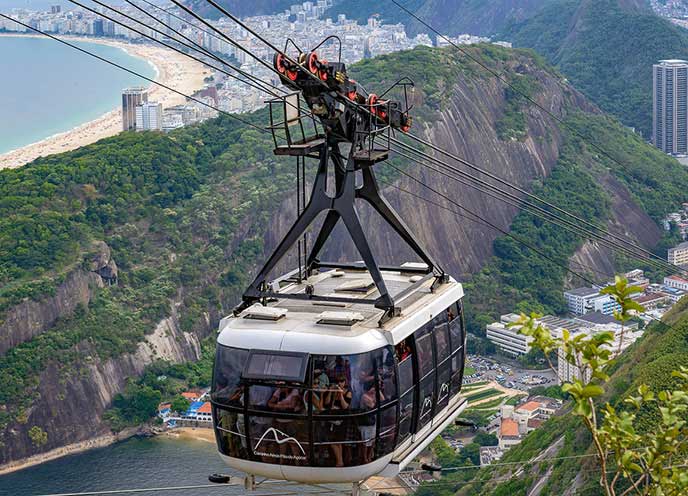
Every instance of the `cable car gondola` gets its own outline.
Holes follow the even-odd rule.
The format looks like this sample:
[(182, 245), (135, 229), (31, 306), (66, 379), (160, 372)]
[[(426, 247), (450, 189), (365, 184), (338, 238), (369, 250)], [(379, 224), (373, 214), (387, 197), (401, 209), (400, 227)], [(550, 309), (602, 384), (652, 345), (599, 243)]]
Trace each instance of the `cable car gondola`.
[[(467, 407), (465, 398), (460, 395), (465, 358), (466, 340), (462, 311), (463, 288), (429, 256), (381, 194), (372, 168), (389, 156), (383, 137), (393, 129), (408, 129), (412, 121), (400, 102), (364, 95), (356, 83), (347, 78), (345, 64), (324, 62), (313, 53), (301, 53), (293, 60), (282, 54), (274, 60), (284, 83), (298, 93), (269, 102), (276, 154), (318, 158), (319, 164), (309, 200), (302, 198), (303, 211), (246, 291), (234, 314), (221, 320), (211, 394), (214, 427), (219, 452), (228, 465), (249, 475), (307, 483), (360, 482), (374, 475), (395, 476)], [(423, 262), (380, 267), (374, 258), (357, 213), (356, 200), (367, 201)], [(355, 263), (323, 262), (317, 257), (338, 221), (342, 220), (363, 260)], [(269, 274), (297, 242), (299, 246), (299, 269), (270, 281)], [(301, 236), (319, 213), (327, 213), (309, 253)], [(335, 192), (327, 191), (327, 173), (334, 175)], [(311, 113), (301, 112), (302, 97)]]

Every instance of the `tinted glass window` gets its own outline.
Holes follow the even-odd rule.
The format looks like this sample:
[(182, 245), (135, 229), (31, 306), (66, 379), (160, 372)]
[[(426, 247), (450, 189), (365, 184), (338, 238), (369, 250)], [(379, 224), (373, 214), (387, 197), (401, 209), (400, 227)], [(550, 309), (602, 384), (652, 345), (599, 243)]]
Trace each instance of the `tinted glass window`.
[(431, 420), (433, 412), (434, 402), (435, 379), (434, 374), (432, 374), (422, 381), (420, 386), (419, 409), (419, 418), (418, 431)]
[(395, 405), (380, 410), (380, 423), (379, 436), (377, 446), (377, 456), (383, 456), (390, 453), (394, 450), (397, 427), (397, 409)]
[(407, 358), (398, 365), (399, 375), (399, 388), (402, 394), (403, 394), (414, 386), (413, 377), (413, 369), (412, 356), (408, 356)]
[(305, 389), (286, 386), (280, 387), (273, 387), (261, 385), (251, 385), (249, 389), (249, 408), (252, 410), (267, 411), (275, 413), (294, 414), (299, 414), (303, 415), (307, 413), (304, 398)]
[(451, 370), (449, 361), (446, 361), (438, 367), (437, 382), (437, 411), (447, 406), (451, 389)]
[(449, 321), (449, 327), (451, 338), (451, 348), (453, 352), (459, 349), (463, 346), (464, 342), (463, 322), (460, 313), (460, 307), (454, 302), (447, 310), (447, 314)]
[(308, 465), (309, 453), (310, 449), (308, 423), (305, 419), (283, 419), (251, 415), (248, 424), (248, 433), (255, 459), (267, 463), (290, 465)]
[(324, 467), (337, 467), (361, 465), (370, 461), (366, 458), (375, 445), (375, 425), (370, 425), (369, 415), (376, 417), (377, 413), (345, 417), (335, 420), (320, 420), (314, 421), (314, 458), (315, 466)]
[(404, 441), (410, 434), (412, 426), (413, 418), (414, 390), (412, 390), (401, 397), (399, 405), (400, 411), (398, 444)]
[(395, 368), (395, 361), (394, 350), (391, 346), (380, 351), (377, 358), (378, 366), (377, 370), (380, 404), (383, 405), (397, 399), (397, 386)]
[[(317, 356), (313, 358), (313, 374), (314, 394), (320, 398), (322, 405), (321, 413), (337, 415), (359, 413), (376, 407), (377, 401), (376, 397), (375, 378), (377, 365), (382, 363), (380, 354), (364, 353), (355, 355)], [(314, 405), (318, 401), (314, 399)]]
[(424, 377), (433, 370), (434, 366), (433, 357), (433, 352), (432, 335), (428, 333), (417, 338), (416, 341), (416, 347), (418, 360), (419, 374), (421, 378)]
[(248, 458), (247, 440), (244, 421), (244, 415), (239, 413), (220, 409), (215, 409), (216, 429), (216, 437), (219, 451), (228, 456), (245, 459)]
[(244, 371), (244, 377), (255, 379), (278, 379), (297, 382), (304, 382), (306, 368), (308, 357), (304, 354), (295, 354), (291, 355), (281, 354), (273, 354), (254, 351), (250, 353), (249, 362)]
[(216, 356), (212, 390), (211, 395), (212, 400), (221, 404), (233, 406), (241, 406), (243, 403), (243, 389), (240, 384), (241, 382), (241, 375), (244, 368), (249, 351), (218, 345)]
[(451, 360), (452, 366), (451, 394), (454, 395), (460, 392), (461, 388), (465, 355), (465, 350), (461, 349), (453, 355)]
[(447, 323), (445, 322), (435, 327), (434, 331), (436, 355), (438, 364), (441, 363), (450, 356), (451, 352), (449, 337), (449, 332)]

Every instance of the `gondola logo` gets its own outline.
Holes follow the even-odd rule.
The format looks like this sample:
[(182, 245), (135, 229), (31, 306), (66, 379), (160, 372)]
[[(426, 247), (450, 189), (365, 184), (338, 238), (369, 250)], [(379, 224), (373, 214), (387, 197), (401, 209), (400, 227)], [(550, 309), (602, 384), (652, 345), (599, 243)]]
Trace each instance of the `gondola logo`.
[[(255, 453), (267, 437), (269, 442), (274, 442), (280, 445), (287, 443), (295, 443), (303, 455), (305, 455), (305, 451), (299, 441), (293, 437), (289, 436), (283, 432), (272, 427), (269, 427), (260, 438), (254, 448)], [(274, 456), (274, 455), (266, 453), (264, 455), (270, 456)], [(271, 435), (271, 438), (268, 438), (268, 435)]]

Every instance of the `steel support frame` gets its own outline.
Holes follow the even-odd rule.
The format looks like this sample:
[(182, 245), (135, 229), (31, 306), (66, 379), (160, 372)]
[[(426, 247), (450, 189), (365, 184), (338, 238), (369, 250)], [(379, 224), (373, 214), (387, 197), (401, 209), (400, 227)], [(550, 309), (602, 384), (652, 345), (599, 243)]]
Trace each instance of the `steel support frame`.
[[(369, 203), (422, 260), (428, 267), (425, 273), (435, 273), (438, 279), (445, 279), (444, 273), (422, 247), (392, 207), (382, 196), (371, 165), (360, 163), (353, 158), (356, 143), (351, 148), (346, 163), (342, 160), (338, 144), (322, 144), (319, 153), (319, 163), (312, 189), (310, 200), (243, 295), (243, 303), (237, 308), (237, 312), (264, 298), (277, 296), (268, 285), (268, 275), (298, 241), (320, 213), (326, 211), (328, 212), (306, 262), (306, 275), (310, 275), (313, 269), (328, 264), (321, 264), (317, 257), (339, 220), (342, 220), (369, 273), (380, 295), (374, 302), (375, 307), (385, 310), (390, 316), (396, 312), (395, 304), (387, 288), (362, 226), (356, 206), (356, 199), (361, 199)], [(327, 180), (330, 163), (333, 167), (335, 182), (335, 195), (330, 197), (327, 193)], [(363, 182), (360, 187), (356, 187), (356, 170), (361, 170)], [(310, 295), (309, 299), (318, 300), (318, 295)]]

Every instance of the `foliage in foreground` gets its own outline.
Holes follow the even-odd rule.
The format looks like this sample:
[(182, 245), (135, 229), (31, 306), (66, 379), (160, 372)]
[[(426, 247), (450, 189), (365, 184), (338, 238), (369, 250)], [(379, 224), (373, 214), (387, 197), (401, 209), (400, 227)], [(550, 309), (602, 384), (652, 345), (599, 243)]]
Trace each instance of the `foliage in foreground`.
[[(561, 337), (552, 337), (551, 333), (537, 322), (537, 315), (522, 316), (518, 324), (522, 326), (520, 332), (533, 338), (533, 345), (542, 350), (547, 357), (561, 349), (566, 359), (578, 367), (578, 377), (569, 382), (560, 377), (563, 383), (562, 390), (570, 395), (574, 405), (572, 414), (581, 418), (590, 435), (599, 464), (599, 483), (606, 496), (623, 496), (630, 494), (665, 496), (685, 494), (688, 489), (688, 473), (685, 469), (688, 446), (688, 368), (683, 367), (671, 374), (680, 380), (680, 388), (673, 390), (666, 390), (655, 393), (645, 384), (639, 385), (635, 394), (623, 398), (622, 404), (616, 407), (607, 402), (603, 406), (598, 401), (605, 393), (605, 386), (610, 380), (609, 371), (623, 344), (624, 325), (643, 309), (632, 297), (642, 291), (640, 287), (628, 286), (626, 279), (617, 278), (615, 284), (604, 289), (603, 293), (612, 296), (622, 309), (615, 312), (615, 318), (623, 324), (618, 336), (605, 332), (592, 335), (581, 334), (574, 336), (564, 329)], [(659, 423), (652, 430), (640, 430), (635, 423), (641, 411), (656, 408), (659, 412)], [(615, 338), (620, 342), (616, 349)]]

